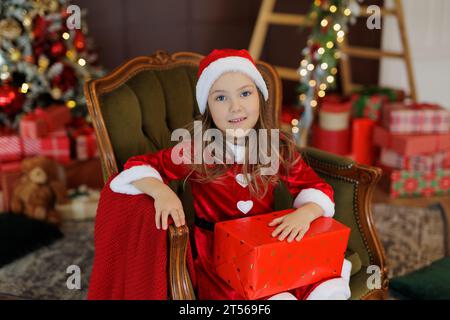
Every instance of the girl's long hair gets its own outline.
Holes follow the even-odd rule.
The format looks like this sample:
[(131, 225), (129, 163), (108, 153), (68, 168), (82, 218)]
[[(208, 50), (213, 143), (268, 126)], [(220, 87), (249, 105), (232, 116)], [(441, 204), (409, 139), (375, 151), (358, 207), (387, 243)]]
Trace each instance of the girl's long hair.
[[(280, 130), (279, 149), (275, 151), (271, 143), (271, 129), (280, 129), (275, 127), (272, 115), (268, 107), (268, 103), (264, 99), (262, 94), (259, 89), (257, 91), (259, 96), (260, 114), (254, 129), (258, 132), (259, 129), (267, 129), (268, 137), (267, 137), (269, 152), (266, 154), (278, 153), (279, 163), (279, 167), (278, 174), (268, 175), (262, 175), (261, 170), (266, 166), (258, 162), (255, 164), (250, 164), (248, 160), (249, 150), (249, 139), (245, 139), (245, 160), (242, 166), (242, 172), (250, 190), (250, 194), (257, 197), (263, 197), (267, 192), (270, 185), (275, 185), (278, 183), (280, 174), (287, 174), (296, 159), (294, 155), (295, 144), (291, 136), (284, 133)], [(195, 173), (191, 178), (196, 181), (202, 183), (208, 183), (214, 181), (217, 183), (224, 183), (221, 179), (229, 168), (231, 168), (232, 164), (207, 164), (203, 160), (201, 164), (191, 164), (191, 174)], [(204, 132), (209, 129), (217, 129), (207, 106), (204, 114), (199, 116), (196, 120), (201, 120), (202, 124), (202, 137), (204, 136)], [(194, 124), (192, 123), (187, 128), (193, 138), (194, 136)], [(211, 142), (201, 139), (202, 143), (202, 152), (206, 147)], [(224, 155), (226, 145), (225, 141), (223, 141), (224, 151)], [(258, 140), (260, 135), (256, 135)], [(248, 179), (247, 175), (251, 176)]]

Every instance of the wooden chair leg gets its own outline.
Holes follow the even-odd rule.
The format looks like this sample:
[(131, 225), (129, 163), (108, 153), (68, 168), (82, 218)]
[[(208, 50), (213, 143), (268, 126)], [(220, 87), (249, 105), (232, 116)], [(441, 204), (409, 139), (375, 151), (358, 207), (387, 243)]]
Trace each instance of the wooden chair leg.
[(171, 298), (174, 300), (195, 300), (195, 296), (191, 280), (187, 269), (186, 260), (187, 249), (189, 238), (189, 230), (187, 226), (176, 227), (170, 224), (168, 233), (169, 241), (169, 283)]

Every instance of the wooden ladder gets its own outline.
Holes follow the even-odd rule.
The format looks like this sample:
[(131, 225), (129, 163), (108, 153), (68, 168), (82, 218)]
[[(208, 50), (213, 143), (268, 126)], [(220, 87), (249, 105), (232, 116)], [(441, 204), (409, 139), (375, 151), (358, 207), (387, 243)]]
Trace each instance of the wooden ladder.
[[(270, 24), (278, 25), (297, 26), (295, 27), (304, 26), (308, 26), (310, 25), (306, 15), (281, 13), (274, 12), (276, 0), (262, 0), (262, 2), (259, 13), (250, 43), (249, 52), (255, 60), (259, 60), (267, 34), (268, 28)], [(298, 81), (300, 78), (297, 72), (297, 69), (278, 66), (275, 67), (281, 78), (289, 80)]]
[[(417, 101), (417, 94), (412, 62), (411, 57), (409, 44), (405, 26), (405, 21), (402, 0), (394, 0), (394, 8), (381, 8), (381, 16), (386, 16), (391, 15), (397, 18), (403, 50), (400, 52), (386, 51), (364, 47), (350, 46), (346, 38), (344, 40), (340, 45), (340, 49), (342, 53), (340, 61), (342, 85), (344, 94), (348, 95), (362, 86), (353, 83), (351, 75), (350, 57), (353, 57), (369, 59), (380, 59), (384, 57), (403, 59), (406, 66), (409, 88), (410, 92), (407, 96), (411, 98), (414, 102)], [(361, 6), (361, 12), (360, 16), (368, 17), (371, 14), (367, 12), (367, 6)]]
[[(414, 102), (417, 98), (416, 89), (408, 39), (406, 34), (402, 0), (395, 0), (395, 8), (391, 9), (384, 8), (380, 11), (382, 15), (391, 15), (396, 16), (398, 21), (403, 49), (403, 52), (392, 52), (362, 47), (349, 46), (345, 39), (340, 45), (340, 49), (343, 54), (340, 60), (341, 71), (344, 94), (349, 95), (353, 90), (358, 88), (359, 85), (352, 83), (349, 57), (354, 57), (374, 59), (380, 59), (384, 57), (399, 58), (405, 61), (408, 77), (410, 92), (410, 96)], [(268, 28), (270, 24), (276, 25), (301, 26), (312, 26), (306, 15), (281, 13), (274, 12), (276, 0), (262, 0), (262, 2), (256, 23), (250, 43), (249, 52), (257, 61), (260, 57), (267, 34)], [(275, 66), (282, 79), (299, 81), (299, 76), (296, 68), (289, 68), (281, 66)], [(370, 16), (367, 12), (367, 6), (361, 6), (361, 16)]]

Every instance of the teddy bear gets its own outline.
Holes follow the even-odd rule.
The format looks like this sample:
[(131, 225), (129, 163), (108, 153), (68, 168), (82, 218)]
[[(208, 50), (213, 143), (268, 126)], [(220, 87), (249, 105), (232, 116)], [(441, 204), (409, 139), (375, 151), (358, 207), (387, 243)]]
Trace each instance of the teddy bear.
[(59, 164), (52, 160), (45, 157), (39, 156), (40, 157), (28, 158), (22, 161), (21, 168), (23, 174), (19, 182), (14, 188), (11, 201), (11, 206), (12, 212), (25, 215), (31, 218), (44, 221), (58, 225), (61, 223), (61, 215), (55, 208), (56, 203), (62, 203), (67, 202), (67, 196), (66, 189), (63, 183), (58, 180), (58, 172)]

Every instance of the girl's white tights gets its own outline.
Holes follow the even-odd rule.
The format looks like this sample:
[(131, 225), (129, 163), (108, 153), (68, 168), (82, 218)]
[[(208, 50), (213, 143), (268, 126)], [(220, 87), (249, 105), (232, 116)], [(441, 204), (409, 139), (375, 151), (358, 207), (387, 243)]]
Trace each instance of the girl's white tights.
[[(341, 277), (329, 280), (322, 283), (312, 291), (310, 295), (307, 298), (307, 300), (348, 300), (351, 295), (349, 284), (352, 264), (349, 260), (344, 259), (343, 265), (341, 273)], [(294, 295), (288, 292), (282, 292), (271, 297), (267, 300), (298, 300)]]
[(277, 294), (269, 298), (268, 300), (298, 300), (294, 295), (288, 292), (283, 292), (278, 294)]

